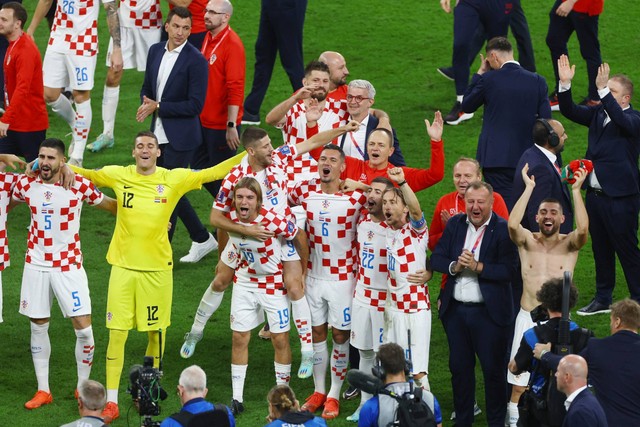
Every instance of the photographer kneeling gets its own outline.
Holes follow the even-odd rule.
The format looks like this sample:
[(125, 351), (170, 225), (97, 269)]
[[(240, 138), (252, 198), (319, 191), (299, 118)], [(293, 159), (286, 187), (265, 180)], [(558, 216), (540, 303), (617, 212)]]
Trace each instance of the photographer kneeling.
[(229, 408), (224, 405), (220, 404), (215, 405), (205, 400), (208, 390), (206, 386), (206, 374), (200, 367), (195, 364), (184, 369), (181, 374), (179, 379), (178, 392), (183, 406), (180, 412), (172, 415), (162, 422), (161, 427), (172, 427), (189, 426), (191, 422), (202, 418), (208, 420), (208, 425), (235, 427), (235, 420)]

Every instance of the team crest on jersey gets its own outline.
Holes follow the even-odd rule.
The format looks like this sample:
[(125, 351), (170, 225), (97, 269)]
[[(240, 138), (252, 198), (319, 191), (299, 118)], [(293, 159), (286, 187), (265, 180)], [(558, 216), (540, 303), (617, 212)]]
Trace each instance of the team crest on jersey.
[(44, 194), (44, 197), (47, 202), (51, 200), (53, 196), (53, 195), (50, 191), (46, 191)]
[(229, 251), (228, 254), (228, 260), (230, 263), (234, 263), (238, 255), (237, 254), (235, 251)]
[(26, 309), (28, 306), (29, 305), (27, 301), (26, 300), (22, 300), (21, 303), (21, 307), (24, 309)]
[(106, 318), (107, 316), (107, 321), (111, 321), (113, 319), (113, 315), (112, 312), (107, 312)]
[(323, 200), (322, 204), (322, 208), (324, 209), (328, 209), (330, 207), (330, 203), (327, 199)]
[(370, 242), (374, 237), (375, 235), (373, 231), (371, 230), (370, 229), (367, 233), (367, 238)]
[(156, 189), (158, 193), (159, 194), (163, 194), (165, 189), (164, 185), (160, 184), (158, 185), (157, 185)]
[(367, 176), (365, 173), (362, 173), (359, 179), (359, 181), (367, 183), (366, 182), (368, 181)]

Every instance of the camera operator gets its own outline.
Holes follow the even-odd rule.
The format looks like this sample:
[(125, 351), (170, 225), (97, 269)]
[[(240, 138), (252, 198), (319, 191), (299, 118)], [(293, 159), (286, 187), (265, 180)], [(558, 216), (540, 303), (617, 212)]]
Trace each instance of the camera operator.
[(67, 424), (61, 427), (101, 427), (105, 425), (101, 415), (106, 403), (106, 390), (102, 384), (96, 381), (90, 380), (84, 380), (78, 388), (78, 395), (77, 399), (78, 405), (78, 409), (82, 418)]
[[(399, 395), (403, 394), (410, 391), (410, 385), (406, 377), (407, 367), (407, 362), (405, 359), (405, 353), (402, 347), (394, 343), (388, 343), (380, 346), (376, 357), (377, 359), (376, 365), (380, 367), (379, 372), (384, 372), (383, 380), (385, 384), (385, 388)], [(398, 406), (398, 402), (392, 397), (380, 394), (373, 397), (366, 402), (362, 408), (358, 424), (359, 427), (371, 427), (386, 426), (394, 421), (396, 410)], [(442, 416), (440, 407), (436, 398), (429, 391), (423, 390), (422, 397), (433, 413), (438, 427), (442, 427)]]
[[(208, 390), (206, 386), (206, 374), (198, 365), (193, 365), (184, 369), (180, 376), (177, 391), (183, 406), (180, 412), (172, 415), (161, 422), (161, 427), (172, 427), (189, 426), (188, 421), (193, 415), (208, 412), (212, 413), (223, 410), (227, 412), (228, 422), (228, 427), (235, 427), (235, 420), (229, 408), (223, 405), (215, 405), (205, 400)], [(216, 423), (215, 425), (223, 427), (223, 425)]]

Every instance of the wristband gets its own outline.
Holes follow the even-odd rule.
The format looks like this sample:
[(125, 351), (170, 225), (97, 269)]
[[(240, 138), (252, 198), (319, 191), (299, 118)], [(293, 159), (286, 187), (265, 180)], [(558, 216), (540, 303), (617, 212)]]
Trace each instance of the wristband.
[(398, 183), (398, 187), (400, 187), (408, 183), (407, 182), (405, 179), (404, 181), (403, 181), (400, 183)]

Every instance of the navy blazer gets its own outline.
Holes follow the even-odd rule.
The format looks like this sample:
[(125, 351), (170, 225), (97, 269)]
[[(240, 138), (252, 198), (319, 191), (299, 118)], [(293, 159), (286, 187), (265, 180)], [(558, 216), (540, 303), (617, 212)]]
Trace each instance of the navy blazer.
[(533, 126), (537, 118), (551, 118), (551, 111), (548, 99), (546, 81), (541, 75), (529, 72), (515, 63), (506, 63), (499, 69), (486, 72), (482, 75), (474, 74), (462, 101), (463, 112), (472, 113), (484, 104), (484, 113), (482, 129), (479, 137), (476, 158), (483, 168), (514, 168), (524, 151), (532, 145), (532, 134)]
[(144, 96), (160, 102), (160, 107), (153, 116), (151, 124), (151, 131), (155, 130), (156, 119), (157, 115), (162, 119), (163, 127), (172, 148), (177, 151), (187, 151), (196, 149), (202, 142), (202, 133), (199, 115), (202, 111), (207, 90), (208, 74), (207, 62), (200, 52), (188, 42), (184, 45), (170, 74), (162, 94), (162, 99), (157, 99), (157, 81), (159, 69), (165, 50), (166, 42), (162, 41), (151, 46), (148, 53), (145, 76), (140, 97)]
[[(479, 285), (490, 317), (497, 325), (504, 326), (511, 324), (514, 318), (512, 290), (511, 283), (517, 272), (518, 256), (516, 247), (511, 240), (508, 233), (507, 222), (494, 212), (485, 231), (480, 248), (480, 261), (484, 264), (483, 270), (479, 277)], [(431, 261), (433, 269), (442, 273), (449, 274), (449, 266), (462, 252), (468, 227), (466, 214), (458, 214), (450, 219), (447, 223), (441, 238), (432, 253)], [(440, 316), (444, 317), (453, 295), (456, 277), (449, 275), (445, 286), (440, 295), (441, 301)]]
[(533, 146), (525, 151), (518, 162), (512, 188), (512, 196), (514, 201), (521, 196), (525, 188), (525, 186), (522, 176), (521, 171), (525, 164), (529, 165), (528, 175), (535, 177), (535, 186), (527, 207), (525, 214), (521, 223), (523, 227), (533, 232), (539, 231), (539, 227), (535, 218), (541, 201), (547, 198), (554, 198), (560, 201), (566, 221), (561, 225), (560, 230), (561, 233), (567, 234), (573, 231), (573, 213), (570, 193), (567, 185), (563, 183), (560, 176), (554, 166), (545, 155), (537, 146)]
[[(611, 197), (621, 197), (640, 194), (640, 175), (638, 169), (638, 160), (640, 152), (640, 113), (631, 107), (625, 110), (621, 108), (611, 93), (602, 98), (602, 105), (592, 107), (573, 104), (571, 90), (558, 93), (558, 98), (560, 110), (565, 117), (577, 123), (589, 127), (587, 152), (585, 157), (593, 162), (595, 171), (599, 182), (604, 192)], [(603, 126), (605, 118), (605, 110), (611, 120), (607, 126)]]
[[(562, 427), (609, 427), (603, 410), (598, 401), (588, 388), (577, 395), (571, 404), (563, 422)], [(621, 425), (614, 425), (617, 427), (624, 427)]]
[[(406, 162), (402, 153), (395, 129), (392, 128), (393, 138), (393, 143), (394, 151), (389, 158), (389, 162), (393, 165), (398, 167), (402, 166), (406, 166)], [(369, 113), (369, 119), (367, 123), (364, 151), (364, 159), (365, 161), (369, 160), (367, 148), (367, 143), (371, 132), (378, 127), (379, 119), (373, 115)], [(340, 139), (340, 147), (343, 148), (346, 140), (347, 133), (344, 133)]]

